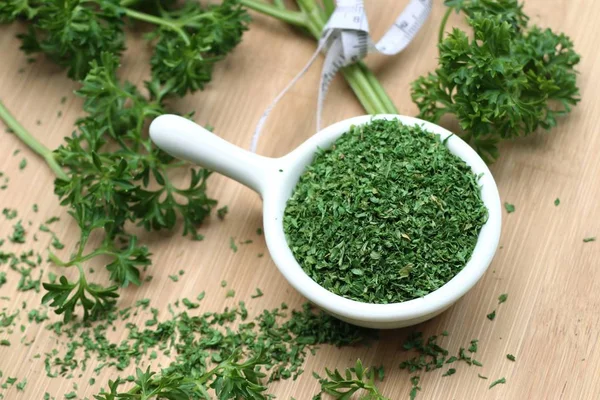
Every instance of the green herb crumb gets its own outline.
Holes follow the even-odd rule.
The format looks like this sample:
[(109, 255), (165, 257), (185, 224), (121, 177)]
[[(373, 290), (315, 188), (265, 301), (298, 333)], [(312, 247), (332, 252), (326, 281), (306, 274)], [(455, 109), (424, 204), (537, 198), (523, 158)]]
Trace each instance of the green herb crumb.
[(230, 237), (230, 247), (233, 251), (234, 253), (238, 251), (238, 248), (236, 244), (235, 245), (235, 241), (234, 237)]
[(421, 390), (421, 387), (417, 385), (419, 385), (420, 377), (418, 376), (414, 376), (409, 379), (412, 385), (412, 387), (409, 396), (410, 396), (410, 400), (415, 400), (417, 395), (417, 392)]
[(19, 391), (24, 391), (25, 388), (27, 384), (27, 378), (23, 378), (23, 380), (16, 384), (16, 389)]
[(502, 304), (502, 303), (506, 302), (507, 298), (508, 298), (508, 294), (506, 293), (502, 294), (498, 297), (498, 304)]
[(25, 243), (25, 230), (22, 225), (22, 221), (20, 219), (13, 227), (13, 231), (12, 233), (8, 238), (11, 242), (21, 244)]
[(488, 389), (490, 389), (499, 384), (504, 384), (506, 383), (506, 379), (504, 377), (502, 378), (501, 378), (492, 382)]
[(492, 311), (491, 313), (487, 314), (487, 318), (491, 321), (493, 321), (495, 319), (496, 315), (496, 310)]
[(516, 362), (516, 358), (515, 356), (511, 354), (507, 354), (507, 359), (509, 359), (509, 360), (514, 362), (515, 360)]
[(229, 289), (226, 294), (226, 298), (230, 298), (235, 296), (235, 290), (231, 289)]
[(221, 220), (224, 220), (225, 217), (228, 212), (228, 206), (224, 206), (220, 208), (217, 211), (218, 218)]
[(472, 339), (474, 340), (471, 340), (470, 346), (468, 349), (469, 352), (473, 353), (477, 352), (478, 348), (478, 340), (476, 339)]
[(252, 295), (251, 294), (251, 298), (255, 298), (262, 297), (263, 295), (263, 293), (260, 288), (256, 288), (256, 293)]
[(596, 241), (596, 237), (587, 237), (583, 239), (583, 242), (586, 243), (592, 242)]
[(514, 205), (507, 202), (505, 202), (504, 205), (504, 207), (507, 213), (513, 213), (515, 211), (515, 207)]
[(182, 302), (186, 307), (188, 309), (195, 309), (199, 307), (199, 305), (198, 303), (194, 303), (188, 299), (183, 297)]
[(456, 370), (457, 369), (451, 368), (449, 369), (443, 374), (442, 373), (442, 377), (450, 376), (454, 374), (455, 374)]
[(557, 197), (554, 201), (554, 205), (557, 206), (561, 205), (560, 204), (560, 199), (558, 198)]
[(19, 169), (22, 170), (26, 168), (27, 164), (27, 159), (23, 158), (20, 162), (19, 165)]

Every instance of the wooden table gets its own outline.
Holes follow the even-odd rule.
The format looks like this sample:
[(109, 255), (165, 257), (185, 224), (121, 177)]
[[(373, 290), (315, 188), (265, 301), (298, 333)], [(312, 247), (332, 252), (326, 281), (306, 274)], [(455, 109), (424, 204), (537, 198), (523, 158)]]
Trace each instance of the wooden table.
[[(305, 365), (307, 371), (351, 366), (359, 356), (367, 365), (382, 364), (387, 368), (381, 391), (393, 399), (407, 399), (410, 388), (408, 372), (399, 370), (398, 363), (406, 358), (401, 349), (403, 339), (415, 328), (427, 335), (448, 331), (445, 346), (454, 352), (474, 338), (479, 339), (479, 359), (484, 365), (482, 369), (460, 367), (453, 377), (442, 377), (443, 370), (422, 374), (420, 399), (600, 399), (600, 241), (583, 243), (583, 237), (600, 236), (600, 147), (599, 123), (600, 59), (598, 48), (600, 5), (598, 1), (528, 0), (525, 8), (533, 22), (568, 33), (582, 56), (579, 80), (583, 101), (556, 130), (502, 145), (500, 161), (491, 166), (503, 200), (515, 204), (516, 212), (505, 216), (500, 249), (484, 278), (453, 307), (435, 319), (413, 328), (381, 332), (381, 339), (372, 346), (340, 349), (324, 346)], [(122, 291), (119, 307), (131, 305), (136, 299), (148, 297), (166, 313), (166, 303), (207, 290), (201, 310), (217, 310), (249, 297), (260, 286), (266, 295), (248, 303), (251, 314), (284, 302), (295, 308), (305, 301), (284, 280), (268, 256), (259, 259), (256, 254), (266, 251), (263, 237), (257, 237), (254, 230), (261, 225), (261, 201), (255, 193), (237, 183), (220, 176), (210, 178), (210, 194), (231, 210), (224, 223), (213, 217), (200, 229), (207, 239), (195, 243), (176, 234), (154, 236), (149, 243), (153, 255), (152, 282)], [(315, 44), (286, 25), (257, 15), (241, 46), (216, 68), (213, 82), (205, 90), (176, 103), (178, 111), (196, 110), (198, 123), (213, 125), (220, 137), (246, 148), (258, 117), (313, 53)], [(63, 72), (45, 60), (29, 65), (14, 36), (22, 29), (17, 26), (0, 27), (0, 97), (20, 121), (48, 146), (57, 147), (72, 130), (74, 121), (81, 112), (81, 100), (71, 94), (77, 87)], [(0, 192), (0, 207), (17, 208), (20, 219), (38, 224), (54, 214), (62, 217), (54, 227), (69, 251), (77, 244), (77, 228), (53, 195), (53, 176), (45, 164), (11, 135), (0, 132), (0, 170), (10, 177), (7, 190)], [(24, 393), (13, 388), (3, 392), (7, 399), (41, 399), (46, 390), (61, 400), (77, 381), (79, 398), (91, 397), (117, 372), (105, 369), (93, 387), (88, 385), (92, 367), (79, 379), (47, 379), (42, 359), (35, 359), (32, 355), (52, 350), (56, 340), (42, 325), (26, 324), (26, 331), (11, 334), (12, 347), (0, 347), (0, 370), (7, 376), (29, 379)], [(429, 20), (412, 45), (398, 57), (371, 56), (368, 62), (385, 86), (402, 114), (416, 115), (416, 108), (409, 98), (409, 82), (435, 67), (437, 31), (444, 9), (437, 3)], [(284, 99), (268, 121), (258, 152), (267, 156), (281, 156), (309, 137), (315, 122), (316, 91), (320, 67), (316, 64)], [(363, 113), (361, 107), (341, 78), (335, 79), (324, 110), (325, 124)], [(130, 40), (121, 75), (138, 83), (148, 75), (148, 50), (141, 37)], [(407, 1), (378, 0), (367, 3), (374, 37), (379, 37)], [(279, 398), (310, 399), (319, 385), (309, 372), (297, 380), (273, 384), (269, 390)], [(15, 289), (17, 275), (8, 270), (9, 282), (0, 291), (11, 300), (0, 300), (0, 306), (14, 311), (25, 301), (36, 306), (43, 293), (19, 292)], [(255, 240), (235, 253), (229, 248), (229, 237)], [(226, 299), (218, 282), (225, 279), (236, 292), (235, 299)], [(12, 231), (12, 224), (0, 217), (0, 238)], [(167, 276), (185, 268), (185, 278), (174, 284)], [(49, 238), (40, 236), (40, 241), (31, 245), (41, 251), (47, 247)], [(488, 390), (490, 381), (505, 376), (507, 383)], [(497, 295), (508, 292), (508, 302), (498, 307)], [(22, 335), (35, 342), (28, 348), (18, 343)], [(493, 323), (485, 315), (495, 309), (499, 310)], [(26, 156), (29, 165), (21, 171), (17, 165)], [(516, 363), (505, 359), (508, 353), (516, 355)], [(477, 378), (477, 372), (490, 377), (488, 381)], [(460, 17), (452, 16), (451, 23), (461, 24)], [(58, 271), (45, 262), (42, 269)], [(39, 204), (39, 213), (31, 211), (34, 203)], [(61, 96), (69, 97), (65, 105), (60, 105)], [(553, 204), (560, 197), (560, 207)]]

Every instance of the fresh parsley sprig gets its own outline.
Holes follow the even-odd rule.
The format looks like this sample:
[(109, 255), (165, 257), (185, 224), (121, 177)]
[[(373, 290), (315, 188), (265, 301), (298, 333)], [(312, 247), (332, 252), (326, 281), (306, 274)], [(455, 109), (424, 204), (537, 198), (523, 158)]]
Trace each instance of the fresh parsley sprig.
[[(412, 83), (412, 97), (420, 111), (419, 117), (435, 122), (439, 121), (443, 115), (450, 114), (456, 116), (463, 131), (459, 136), (468, 141), (488, 162), (498, 158), (498, 143), (502, 140), (526, 136), (541, 128), (548, 130), (557, 125), (557, 118), (568, 114), (579, 99), (575, 67), (580, 59), (570, 39), (564, 33), (555, 33), (551, 30), (527, 25), (528, 19), (517, 0), (452, 0), (445, 3), (449, 8), (440, 28), (439, 65), (435, 72), (419, 78)], [(464, 12), (473, 31), (473, 36), (456, 28), (444, 39), (443, 35), (447, 18), (453, 10)]]
[[(114, 305), (118, 286), (141, 285), (141, 270), (151, 264), (150, 253), (146, 246), (140, 245), (136, 236), (127, 232), (126, 224), (133, 223), (148, 230), (173, 229), (178, 221), (182, 221), (184, 235), (190, 234), (193, 238), (202, 239), (196, 228), (210, 213), (217, 202), (206, 195), (206, 181), (211, 172), (201, 168), (193, 168), (174, 159), (154, 146), (146, 133), (147, 124), (152, 118), (167, 112), (164, 101), (174, 94), (172, 85), (160, 83), (157, 79), (146, 82), (146, 95), (129, 82), (120, 82), (117, 76), (119, 57), (109, 53), (102, 53), (99, 62), (91, 61), (90, 70), (77, 94), (84, 98), (84, 111), (88, 114), (76, 122), (77, 129), (54, 153), (44, 147), (9, 114), (5, 107), (0, 104), (0, 115), (19, 138), (42, 155), (56, 173), (55, 191), (80, 228), (79, 248), (65, 261), (51, 253), (49, 258), (60, 268), (77, 267), (80, 278), (72, 282), (62, 276), (58, 284), (45, 283), (44, 287), (48, 292), (43, 299), (68, 321), (72, 319), (79, 304), (83, 307), (84, 318), (96, 318)], [(87, 282), (85, 264), (96, 257), (109, 258), (106, 267), (115, 286), (104, 287)], [(178, 170), (188, 170), (191, 179), (186, 187), (178, 187), (169, 176)], [(103, 238), (98, 247), (87, 251), (88, 238), (98, 230)]]
[(93, 61), (99, 62), (104, 52), (118, 56), (124, 51), (126, 38), (124, 26), (127, 21), (142, 22), (153, 28), (147, 36), (155, 46), (151, 61), (153, 77), (162, 84), (169, 84), (172, 92), (182, 96), (191, 91), (201, 89), (210, 81), (214, 64), (232, 50), (240, 41), (249, 21), (249, 17), (236, 0), (228, 0), (204, 7), (195, 1), (177, 2), (169, 0), (150, 2), (138, 0), (12, 0), (0, 5), (0, 22), (11, 22), (17, 19), (25, 20), (28, 25), (28, 33), (21, 34), (22, 48), (27, 54), (43, 53), (57, 64), (67, 68), (69, 77), (79, 81), (86, 76)]
[(243, 361), (241, 351), (236, 350), (230, 357), (217, 364), (214, 368), (196, 376), (183, 374), (175, 370), (164, 369), (161, 373), (153, 372), (148, 368), (145, 372), (138, 368), (133, 387), (125, 392), (120, 391), (120, 385), (124, 383), (120, 378), (115, 381), (109, 381), (109, 391), (94, 396), (96, 400), (115, 400), (126, 399), (131, 400), (176, 399), (204, 399), (208, 400), (213, 398), (208, 392), (211, 388), (219, 400), (233, 400), (237, 399), (258, 400), (265, 400), (269, 398), (265, 393), (266, 387), (262, 385), (261, 381), (266, 375), (258, 370), (266, 363), (266, 357), (261, 352)]
[(321, 392), (314, 396), (312, 400), (321, 400), (324, 394), (328, 395), (335, 399), (350, 399), (355, 393), (359, 393), (364, 400), (390, 400), (389, 398), (382, 395), (376, 385), (376, 380), (382, 381), (384, 373), (383, 368), (364, 368), (360, 359), (358, 359), (353, 367), (346, 369), (343, 374), (336, 369), (333, 372), (326, 368), (326, 377), (321, 377), (314, 372), (313, 375), (319, 382), (321, 386)]

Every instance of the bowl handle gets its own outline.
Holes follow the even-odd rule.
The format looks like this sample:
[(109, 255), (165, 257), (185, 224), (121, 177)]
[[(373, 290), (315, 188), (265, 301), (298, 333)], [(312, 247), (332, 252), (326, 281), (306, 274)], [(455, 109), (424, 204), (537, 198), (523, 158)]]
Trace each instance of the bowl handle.
[(161, 149), (175, 157), (197, 164), (227, 176), (247, 186), (262, 195), (264, 187), (268, 181), (267, 177), (273, 159), (257, 155), (234, 145), (217, 136), (194, 122), (180, 116), (167, 114), (158, 117), (152, 121), (149, 130), (152, 141)]

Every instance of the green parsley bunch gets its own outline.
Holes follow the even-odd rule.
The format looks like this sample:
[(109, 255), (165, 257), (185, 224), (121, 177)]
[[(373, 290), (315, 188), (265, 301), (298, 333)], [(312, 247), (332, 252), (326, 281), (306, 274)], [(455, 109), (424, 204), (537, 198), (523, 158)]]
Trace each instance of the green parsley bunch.
[[(173, 229), (179, 218), (183, 223), (183, 235), (191, 234), (195, 239), (201, 239), (195, 228), (208, 216), (216, 201), (206, 196), (206, 180), (211, 172), (201, 168), (190, 168), (190, 181), (187, 187), (177, 188), (169, 177), (171, 170), (186, 167), (153, 145), (145, 133), (145, 127), (150, 119), (167, 112), (163, 102), (172, 93), (172, 87), (160, 84), (156, 79), (146, 83), (147, 96), (143, 95), (135, 86), (128, 82), (122, 83), (116, 78), (119, 59), (111, 53), (102, 53), (100, 62), (92, 61), (89, 72), (77, 94), (85, 98), (84, 107), (87, 115), (76, 122), (77, 130), (53, 153), (57, 163), (68, 171), (66, 179), (56, 178), (55, 192), (61, 200), (61, 204), (70, 208), (70, 213), (78, 223), (81, 234), (77, 250), (67, 262), (50, 253), (51, 260), (60, 267), (78, 267), (79, 279), (72, 283), (64, 276), (56, 283), (43, 283), (44, 288), (49, 292), (42, 298), (68, 321), (72, 318), (77, 304), (82, 304), (85, 318), (95, 318), (113, 306), (118, 286), (141, 285), (140, 268), (145, 268), (151, 263), (149, 250), (138, 242), (137, 237), (126, 232), (126, 223), (133, 223), (150, 230)], [(115, 285), (106, 288), (86, 282), (83, 263), (97, 256), (108, 257), (110, 261), (106, 266)], [(91, 234), (97, 230), (104, 232), (104, 238), (99, 247), (86, 253), (86, 245)]]
[[(86, 116), (77, 120), (75, 132), (54, 152), (46, 148), (19, 124), (0, 102), (0, 116), (17, 136), (44, 158), (56, 175), (55, 192), (81, 229), (77, 250), (65, 261), (50, 252), (50, 259), (59, 267), (76, 267), (80, 277), (72, 282), (62, 275), (58, 281), (42, 284), (47, 291), (43, 299), (69, 322), (80, 304), (84, 309), (84, 319), (95, 319), (110, 310), (116, 302), (118, 286), (141, 285), (140, 270), (151, 264), (149, 249), (138, 243), (137, 237), (127, 232), (126, 224), (135, 224), (148, 230), (173, 229), (179, 219), (183, 224), (183, 234), (202, 239), (195, 229), (210, 213), (216, 202), (206, 195), (206, 181), (211, 172), (201, 168), (189, 168), (189, 185), (178, 188), (169, 177), (175, 170), (187, 167), (153, 145), (145, 131), (150, 120), (166, 112), (165, 102), (169, 97), (178, 96), (201, 89), (211, 80), (213, 66), (238, 44), (249, 20), (246, 11), (234, 0), (203, 6), (195, 1), (158, 0), (153, 2), (138, 0), (11, 0), (0, 3), (0, 24), (24, 20), (28, 31), (20, 36), (22, 50), (29, 54), (42, 54), (67, 69), (69, 77), (81, 81), (82, 87), (76, 93), (84, 98)], [(142, 23), (150, 27), (147, 37), (154, 47), (151, 63), (152, 78), (144, 84), (146, 94), (129, 82), (120, 82), (117, 77), (120, 56), (125, 49), (125, 27), (127, 22)], [(114, 285), (106, 287), (88, 282), (84, 266), (86, 262), (99, 256), (110, 259), (106, 266)], [(98, 247), (87, 251), (88, 240), (96, 231), (101, 231), (103, 239)]]
[[(443, 115), (450, 114), (456, 116), (463, 131), (460, 135), (467, 141), (489, 162), (498, 158), (498, 143), (502, 140), (526, 136), (541, 128), (548, 130), (557, 125), (557, 118), (568, 114), (579, 99), (575, 67), (580, 60), (571, 40), (564, 34), (528, 25), (528, 19), (517, 0), (453, 0), (444, 2), (449, 8), (440, 29), (439, 66), (434, 72), (419, 78), (412, 83), (412, 98), (420, 110), (419, 117), (437, 123)], [(442, 38), (447, 18), (452, 10), (464, 12), (473, 31), (473, 36), (456, 28), (444, 39)]]
[(0, 23), (18, 20), (26, 20), (28, 31), (20, 36), (23, 50), (28, 54), (42, 53), (59, 65), (67, 68), (69, 77), (78, 80), (83, 79), (91, 69), (93, 60), (99, 63), (104, 52), (119, 56), (125, 49), (125, 24), (130, 21), (150, 24), (151, 30), (146, 37), (155, 45), (151, 61), (153, 78), (170, 87), (170, 91), (181, 96), (202, 88), (210, 81), (214, 64), (232, 50), (240, 41), (249, 21), (249, 17), (236, 0), (225, 0), (219, 4), (203, 7), (199, 2), (188, 0), (182, 4), (173, 0), (146, 1), (140, 0), (10, 0), (0, 4)]

